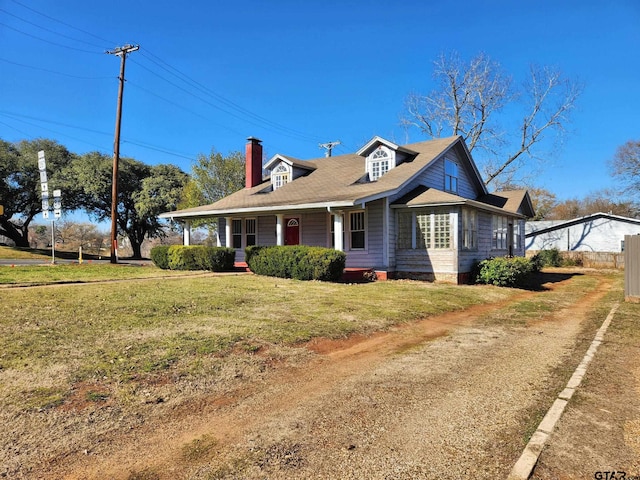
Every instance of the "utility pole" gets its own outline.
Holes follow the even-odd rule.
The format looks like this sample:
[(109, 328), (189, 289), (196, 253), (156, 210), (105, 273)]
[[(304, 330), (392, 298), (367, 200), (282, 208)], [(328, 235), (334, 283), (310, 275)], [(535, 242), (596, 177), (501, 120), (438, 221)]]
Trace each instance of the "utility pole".
[(325, 154), (325, 157), (331, 157), (332, 155), (332, 151), (333, 147), (338, 145), (342, 143), (338, 140), (339, 141), (330, 142), (319, 144), (319, 148), (323, 148), (327, 150)]
[(112, 191), (111, 214), (111, 263), (117, 263), (117, 211), (118, 179), (118, 169), (119, 159), (122, 106), (123, 95), (125, 76), (125, 66), (127, 54), (139, 49), (139, 45), (135, 45), (127, 44), (104, 53), (120, 56), (121, 60), (117, 109), (114, 143), (113, 172), (112, 177)]

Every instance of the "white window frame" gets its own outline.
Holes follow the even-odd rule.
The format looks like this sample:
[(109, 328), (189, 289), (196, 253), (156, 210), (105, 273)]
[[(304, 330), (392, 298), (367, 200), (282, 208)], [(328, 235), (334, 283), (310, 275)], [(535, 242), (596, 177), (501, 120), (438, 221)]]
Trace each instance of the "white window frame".
[(383, 145), (379, 145), (367, 158), (366, 163), (366, 168), (370, 181), (375, 181), (396, 166), (396, 162), (395, 151), (394, 151)]
[(507, 216), (495, 214), (492, 217), (492, 249), (497, 250), (508, 250), (508, 228), (509, 220)]
[(477, 250), (478, 246), (478, 212), (472, 209), (462, 208), (462, 248), (466, 250)]
[[(244, 246), (257, 245), (258, 243), (258, 220), (254, 216), (250, 218), (245, 218), (243, 223), (244, 229), (243, 235), (244, 239)], [(249, 237), (253, 235), (253, 243), (249, 244)], [(250, 231), (250, 223), (253, 223), (253, 231)]]
[[(367, 231), (367, 219), (366, 210), (358, 210), (354, 211), (348, 211), (348, 230), (349, 250), (354, 251), (367, 251), (367, 242), (368, 238)], [(363, 232), (363, 247), (353, 247), (353, 234), (357, 232)], [(358, 227), (363, 227), (361, 228), (353, 229), (354, 224), (353, 219), (355, 215), (362, 216), (362, 225), (355, 225)]]
[(522, 237), (521, 232), (521, 223), (517, 219), (513, 221), (513, 249), (516, 250), (520, 250), (521, 248)]
[(449, 159), (445, 158), (444, 161), (444, 182), (445, 180), (444, 189), (445, 191), (454, 193), (458, 193), (459, 175), (459, 165), (455, 162)]
[(272, 170), (271, 175), (271, 180), (274, 191), (280, 188), (291, 181), (291, 175), (292, 175), (290, 167), (283, 162), (281, 162)]
[[(396, 248), (401, 249), (413, 249), (426, 250), (431, 249), (444, 250), (451, 249), (454, 241), (451, 220), (451, 212), (420, 210), (409, 212), (399, 212), (397, 219), (397, 243)], [(402, 227), (408, 230), (406, 222), (403, 224), (400, 219), (401, 215), (405, 215), (410, 216), (411, 237), (409, 242), (407, 236), (408, 232), (401, 232)]]
[(396, 248), (401, 249), (414, 249), (415, 245), (414, 212), (410, 211), (398, 211), (397, 216), (397, 229)]
[[(243, 219), (239, 218), (231, 218), (232, 236), (232, 248), (239, 249), (243, 248), (243, 238), (242, 234), (243, 230)], [(240, 238), (240, 246), (236, 246), (236, 238)], [(237, 225), (240, 228), (236, 228)]]

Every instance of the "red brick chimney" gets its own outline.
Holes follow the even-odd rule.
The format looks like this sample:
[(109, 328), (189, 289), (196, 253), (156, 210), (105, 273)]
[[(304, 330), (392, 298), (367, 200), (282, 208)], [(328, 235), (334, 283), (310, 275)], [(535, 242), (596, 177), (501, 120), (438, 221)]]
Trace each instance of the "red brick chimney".
[(246, 188), (251, 188), (262, 183), (262, 150), (261, 140), (250, 136), (246, 145)]

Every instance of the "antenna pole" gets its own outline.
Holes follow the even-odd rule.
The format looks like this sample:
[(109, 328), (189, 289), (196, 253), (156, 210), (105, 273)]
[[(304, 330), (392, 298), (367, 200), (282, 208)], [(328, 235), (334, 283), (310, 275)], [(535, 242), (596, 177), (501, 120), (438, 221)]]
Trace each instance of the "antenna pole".
[(334, 147), (341, 144), (340, 140), (336, 141), (319, 144), (319, 148), (323, 148), (326, 149), (325, 157), (331, 157), (332, 155), (332, 151), (333, 147)]

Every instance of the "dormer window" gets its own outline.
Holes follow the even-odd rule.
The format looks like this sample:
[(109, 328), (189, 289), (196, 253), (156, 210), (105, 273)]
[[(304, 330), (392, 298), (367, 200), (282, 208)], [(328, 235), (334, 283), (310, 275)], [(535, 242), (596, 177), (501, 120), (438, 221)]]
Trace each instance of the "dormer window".
[(271, 179), (273, 187), (273, 190), (276, 190), (284, 185), (290, 181), (291, 177), (289, 168), (283, 163), (281, 163), (271, 172)]
[(395, 167), (395, 157), (394, 152), (385, 146), (380, 145), (371, 153), (367, 159), (367, 172), (371, 181), (375, 181), (377, 180), (391, 169)]

